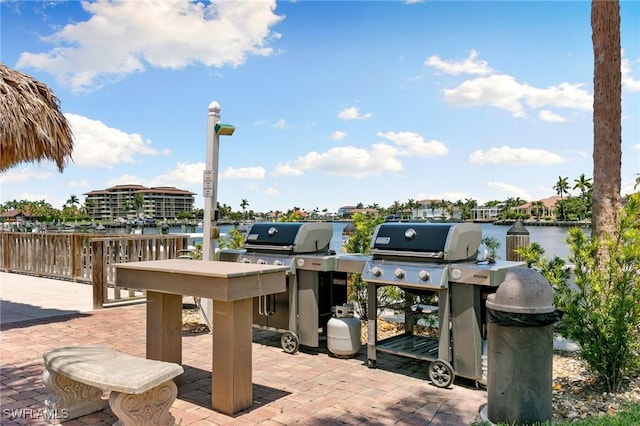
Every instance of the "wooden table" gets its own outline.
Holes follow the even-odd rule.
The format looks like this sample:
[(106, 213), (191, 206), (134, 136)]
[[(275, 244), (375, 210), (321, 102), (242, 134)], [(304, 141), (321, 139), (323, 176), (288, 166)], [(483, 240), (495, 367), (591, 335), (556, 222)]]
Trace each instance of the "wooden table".
[(182, 364), (182, 299), (184, 295), (213, 299), (212, 408), (228, 415), (250, 407), (252, 403), (252, 298), (256, 296), (277, 293), (286, 291), (286, 275), (287, 267), (227, 262), (172, 259), (164, 260), (115, 264), (118, 286), (147, 290), (147, 358)]

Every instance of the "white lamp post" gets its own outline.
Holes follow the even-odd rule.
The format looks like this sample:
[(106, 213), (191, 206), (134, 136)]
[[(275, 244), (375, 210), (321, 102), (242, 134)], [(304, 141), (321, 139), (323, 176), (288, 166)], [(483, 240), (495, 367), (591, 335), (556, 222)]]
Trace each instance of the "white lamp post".
[[(203, 173), (204, 218), (203, 223), (203, 237), (202, 260), (214, 260), (216, 241), (219, 237), (219, 228), (217, 225), (217, 198), (219, 155), (219, 135), (232, 135), (235, 129), (232, 125), (220, 123), (220, 114), (221, 108), (218, 102), (212, 101), (208, 107), (207, 132), (206, 159), (206, 168)], [(198, 303), (204, 320), (209, 326), (211, 330), (212, 325), (209, 319), (212, 317), (212, 300), (206, 298), (202, 303)]]

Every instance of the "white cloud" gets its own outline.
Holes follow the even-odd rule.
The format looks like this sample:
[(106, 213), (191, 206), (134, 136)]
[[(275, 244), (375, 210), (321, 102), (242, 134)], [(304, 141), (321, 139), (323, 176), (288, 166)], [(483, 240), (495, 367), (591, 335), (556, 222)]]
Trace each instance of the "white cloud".
[(583, 89), (583, 84), (573, 84), (564, 82), (556, 86), (552, 86), (542, 89), (532, 87), (526, 84), (522, 84), (526, 89), (524, 98), (528, 105), (534, 108), (540, 108), (545, 106), (549, 106), (580, 109), (586, 111), (591, 111), (593, 103), (593, 96)]
[(304, 171), (296, 167), (290, 163), (284, 164), (278, 164), (272, 173), (272, 175), (277, 177), (282, 176), (300, 176), (304, 174)]
[(92, 2), (81, 2), (82, 6), (90, 16), (88, 20), (69, 24), (44, 39), (54, 46), (50, 51), (42, 53), (25, 52), (21, 54), (16, 68), (34, 68), (48, 71), (57, 76), (58, 80), (77, 91), (88, 91), (97, 89), (109, 80), (117, 80), (135, 72), (142, 72), (147, 65), (159, 68), (179, 69), (197, 63), (213, 67), (221, 67), (225, 65), (238, 66), (244, 63), (249, 55), (268, 56), (274, 52), (269, 43), (281, 36), (271, 28), (285, 18), (274, 13), (276, 6), (275, 0), (261, 1), (229, 1), (213, 2), (207, 6), (201, 2), (167, 0), (114, 2), (104, 0)]
[(471, 107), (488, 105), (507, 110), (515, 117), (526, 117), (524, 103), (533, 108), (542, 108), (547, 106), (578, 109), (588, 111), (592, 109), (592, 95), (583, 90), (581, 84), (562, 83), (557, 86), (552, 86), (543, 89), (532, 87), (525, 83), (520, 83), (512, 76), (501, 74), (487, 76), (465, 81), (453, 89), (445, 89), (443, 93), (445, 101), (452, 105), (460, 107)]
[(478, 52), (474, 50), (471, 50), (468, 57), (461, 61), (449, 61), (441, 59), (438, 55), (431, 55), (424, 63), (424, 65), (432, 67), (446, 74), (458, 75), (461, 74), (472, 74), (485, 75), (493, 73), (493, 69), (489, 67), (487, 62), (483, 60), (476, 60)]
[(124, 163), (136, 163), (136, 155), (169, 155), (169, 150), (157, 150), (151, 147), (151, 142), (143, 139), (141, 135), (134, 133), (126, 133), (120, 130), (109, 127), (100, 121), (94, 120), (75, 114), (68, 113), (64, 114), (71, 126), (74, 137), (73, 161), (78, 167), (93, 168), (105, 168), (109, 169), (116, 165)]
[(90, 189), (90, 183), (86, 180), (83, 180), (79, 181), (70, 181), (67, 183), (67, 187), (70, 188)]
[(7, 171), (0, 174), (0, 184), (15, 183), (22, 183), (40, 180), (47, 180), (52, 178), (57, 173), (52, 170), (45, 168), (29, 167), (24, 168), (15, 168)]
[[(491, 106), (509, 111), (514, 117), (527, 117), (527, 107), (534, 109), (541, 109), (546, 107), (571, 108), (586, 111), (592, 111), (593, 96), (583, 88), (584, 84), (563, 82), (557, 85), (544, 88), (533, 87), (527, 83), (519, 82), (512, 75), (494, 73), (486, 61), (477, 60), (478, 53), (473, 49), (464, 61), (444, 60), (435, 54), (426, 60), (425, 64), (445, 73), (454, 75), (463, 74), (477, 74), (482, 76), (463, 81), (453, 88), (443, 89), (443, 97), (446, 102), (455, 107), (466, 107)], [(559, 121), (560, 115), (546, 112), (539, 112), (539, 119), (549, 121)]]
[(350, 107), (343, 110), (338, 114), (338, 118), (345, 120), (362, 120), (371, 118), (373, 114), (369, 112), (367, 113), (360, 113), (357, 107)]
[(266, 175), (266, 170), (262, 167), (245, 167), (237, 168), (229, 167), (218, 176), (223, 179), (264, 179)]
[(395, 157), (398, 152), (396, 148), (386, 144), (375, 144), (368, 150), (351, 146), (333, 148), (323, 153), (311, 152), (290, 162), (278, 165), (274, 172), (275, 176), (290, 175), (299, 175), (309, 170), (316, 170), (333, 175), (348, 176), (359, 178), (370, 175), (378, 175), (388, 172), (402, 171), (402, 164)]
[(534, 164), (538, 165), (557, 164), (565, 161), (562, 157), (554, 153), (547, 151), (538, 149), (518, 148), (512, 148), (507, 146), (503, 146), (499, 148), (491, 148), (487, 151), (477, 150), (470, 155), (469, 160), (470, 164), (494, 164), (517, 165), (529, 165)]
[(520, 198), (528, 201), (533, 200), (533, 198), (530, 193), (523, 189), (510, 184), (499, 182), (490, 181), (488, 184), (491, 187), (503, 191), (506, 195), (514, 197), (520, 197)]
[(446, 155), (448, 151), (447, 147), (442, 142), (435, 140), (425, 142), (422, 136), (413, 132), (379, 132), (377, 135), (388, 139), (394, 142), (399, 148), (398, 155), (426, 157), (437, 157)]
[(525, 112), (521, 103), (526, 91), (525, 87), (516, 81), (514, 77), (506, 75), (492, 75), (488, 77), (483, 77), (465, 81), (455, 88), (451, 89), (445, 89), (443, 93), (445, 101), (453, 106), (462, 107), (471, 107), (489, 105), (510, 111), (515, 117), (521, 117), (525, 116)]
[(157, 187), (160, 186), (172, 186), (176, 187), (197, 185), (201, 185), (203, 181), (203, 172), (207, 166), (204, 162), (188, 163), (183, 163), (181, 162), (176, 164), (176, 166), (165, 173), (154, 178), (149, 182), (149, 186)]
[(640, 80), (634, 79), (632, 75), (631, 64), (628, 58), (622, 58), (621, 66), (622, 80), (622, 87), (630, 91), (635, 92), (640, 91)]
[(556, 122), (565, 122), (566, 120), (564, 117), (551, 111), (547, 110), (540, 110), (539, 113), (539, 118), (541, 121)]
[(331, 136), (331, 140), (335, 141), (339, 141), (344, 139), (346, 137), (347, 133), (343, 131), (334, 131)]
[(271, 197), (276, 196), (277, 196), (280, 194), (278, 189), (277, 188), (269, 187), (264, 191), (264, 195)]
[(278, 129), (283, 129), (287, 127), (287, 124), (285, 120), (283, 119), (280, 119), (270, 127)]

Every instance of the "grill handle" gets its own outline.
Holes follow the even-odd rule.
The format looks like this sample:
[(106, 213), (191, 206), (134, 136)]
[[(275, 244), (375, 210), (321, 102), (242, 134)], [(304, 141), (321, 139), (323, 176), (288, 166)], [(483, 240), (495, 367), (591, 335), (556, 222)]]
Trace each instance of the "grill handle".
[[(270, 316), (275, 314), (275, 295), (271, 294), (269, 295), (264, 295), (258, 296), (258, 310), (260, 315), (266, 316)], [(271, 304), (274, 307), (271, 310)]]
[(387, 250), (373, 249), (372, 253), (374, 257), (378, 255), (384, 256), (403, 257), (411, 257), (429, 259), (444, 259), (445, 254), (443, 251), (431, 252), (406, 251), (398, 250)]

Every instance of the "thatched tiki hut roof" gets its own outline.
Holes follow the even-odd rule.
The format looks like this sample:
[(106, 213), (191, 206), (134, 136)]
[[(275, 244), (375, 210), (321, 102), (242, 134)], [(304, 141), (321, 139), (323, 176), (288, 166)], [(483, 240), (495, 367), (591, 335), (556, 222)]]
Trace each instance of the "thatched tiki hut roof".
[(19, 163), (26, 162), (39, 162), (45, 160), (54, 160), (61, 173), (73, 151), (73, 138), (69, 123), (59, 109), (59, 100), (45, 84), (36, 80), (29, 76), (0, 64), (0, 173)]

